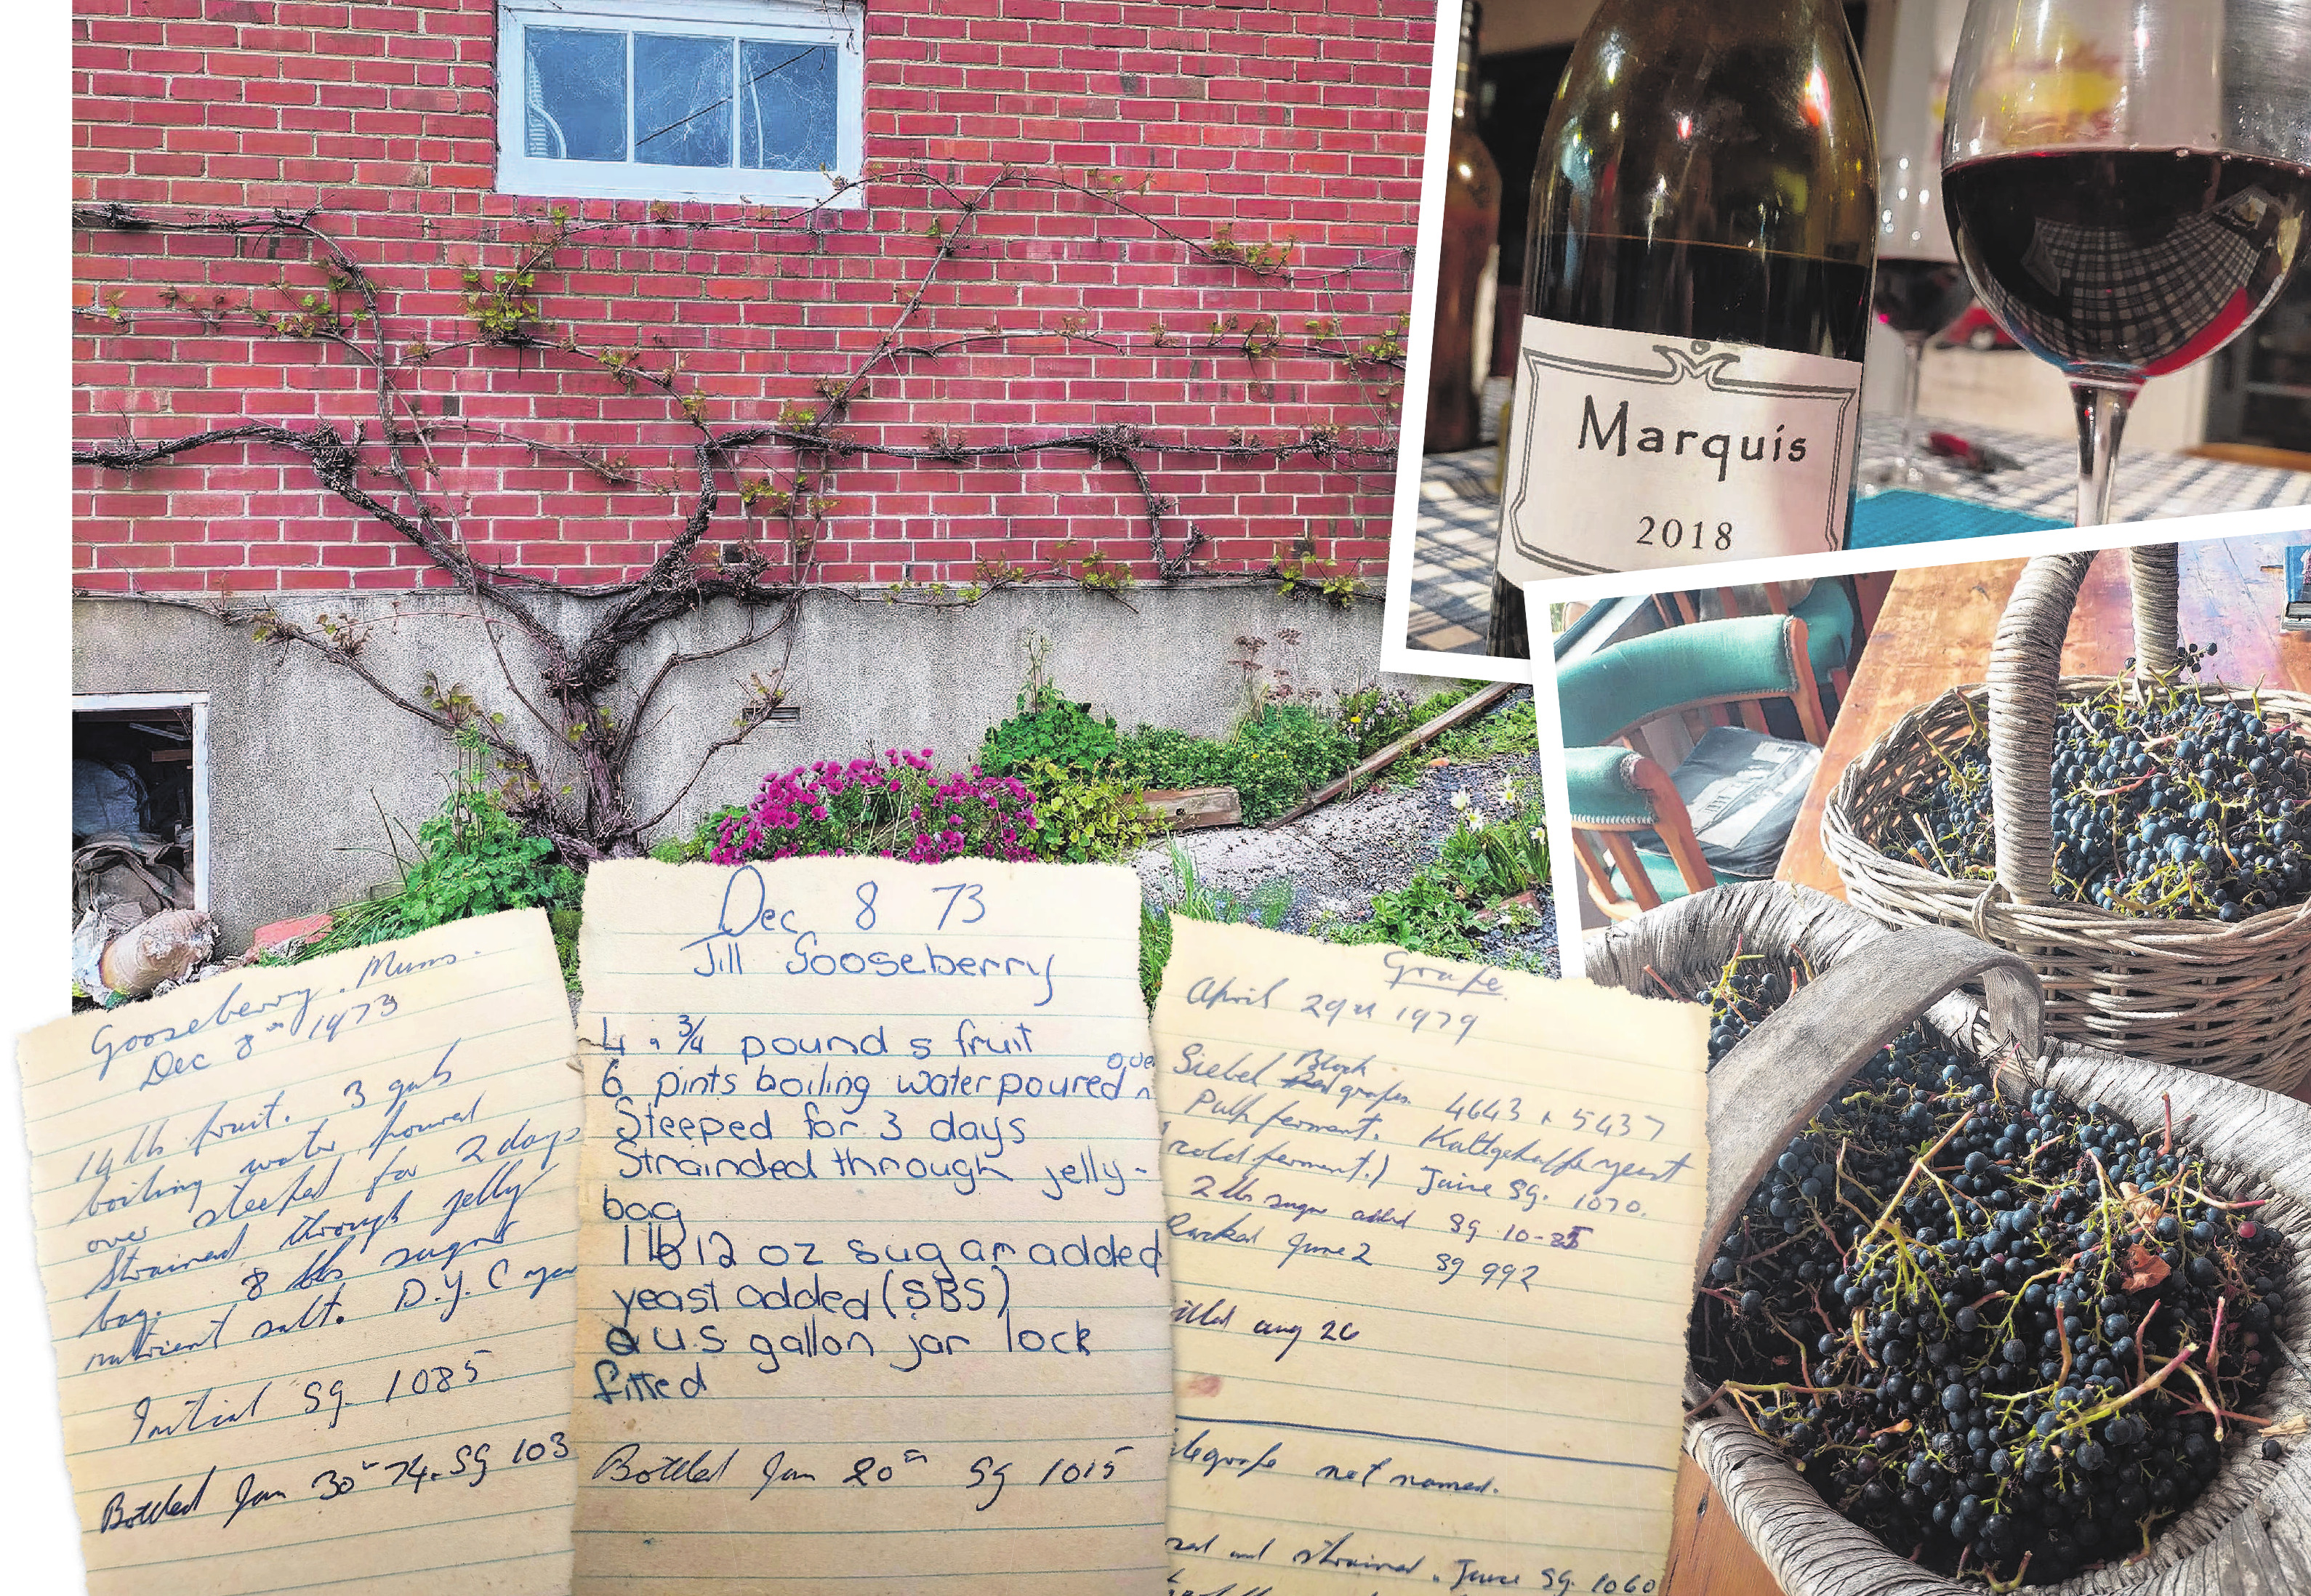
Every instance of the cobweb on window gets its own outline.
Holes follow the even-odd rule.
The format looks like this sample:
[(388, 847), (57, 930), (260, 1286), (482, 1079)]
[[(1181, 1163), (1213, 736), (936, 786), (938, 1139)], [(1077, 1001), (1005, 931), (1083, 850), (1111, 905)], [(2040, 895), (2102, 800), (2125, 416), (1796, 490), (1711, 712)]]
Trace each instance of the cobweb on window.
[(730, 164), (731, 39), (637, 34), (634, 39), (637, 135), (633, 159), (647, 164), (725, 168)]
[(743, 44), (739, 66), (739, 166), (754, 170), (811, 171), (836, 168), (836, 49), (832, 46), (750, 40)]

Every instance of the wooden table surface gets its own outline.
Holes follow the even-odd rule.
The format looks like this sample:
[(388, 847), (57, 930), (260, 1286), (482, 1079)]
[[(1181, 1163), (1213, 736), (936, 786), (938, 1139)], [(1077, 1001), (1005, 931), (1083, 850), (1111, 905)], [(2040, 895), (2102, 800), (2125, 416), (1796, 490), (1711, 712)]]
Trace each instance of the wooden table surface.
[[(1954, 685), (1984, 681), (1994, 629), (2024, 563), (2010, 561), (1909, 571), (1895, 575), (1776, 876), (1844, 897), (1835, 867), (1822, 850), (1818, 829), (1823, 806), (1846, 765), (1884, 734), (1900, 716)], [(2246, 537), (2180, 545), (2181, 640), (2219, 647), (2208, 676), (2238, 685), (2264, 685), (2311, 692), (2311, 633), (2280, 633), (2276, 624), (2282, 594), (2278, 569), (2285, 548), (2280, 537)], [(1671, 1549), (1662, 1596), (1781, 1596), (1780, 1589), (1690, 1457), (1681, 1459)], [(2082, 589), (2062, 658), (2064, 674), (2115, 674), (2134, 650), (2125, 554), (2109, 551), (2097, 557)]]

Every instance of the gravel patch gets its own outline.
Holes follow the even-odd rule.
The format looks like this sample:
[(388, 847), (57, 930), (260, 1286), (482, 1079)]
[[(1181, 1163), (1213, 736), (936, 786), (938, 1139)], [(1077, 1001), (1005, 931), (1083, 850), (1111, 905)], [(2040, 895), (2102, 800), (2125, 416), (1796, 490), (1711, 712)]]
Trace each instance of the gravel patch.
[[(1142, 850), (1131, 860), (1147, 895), (1169, 902), (1179, 894), (1171, 856), (1175, 842), (1203, 886), (1243, 896), (1265, 883), (1283, 878), (1293, 887), (1293, 908), (1280, 929), (1304, 934), (1328, 914), (1356, 920), (1366, 917), (1373, 896), (1401, 888), (1419, 868), (1437, 858), (1444, 837), (1464, 819), (1452, 801), (1457, 792), (1492, 812), (1501, 807), (1504, 782), (1514, 781), (1521, 797), (1536, 791), (1539, 775), (1536, 756), (1512, 755), (1422, 770), (1417, 782), (1404, 786), (1385, 785), (1330, 803), (1283, 828), (1233, 827), (1184, 832)], [(1539, 923), (1514, 932), (1491, 931), (1478, 941), (1488, 959), (1516, 953), (1541, 955), (1551, 975), (1559, 972), (1554, 907), (1543, 889)]]

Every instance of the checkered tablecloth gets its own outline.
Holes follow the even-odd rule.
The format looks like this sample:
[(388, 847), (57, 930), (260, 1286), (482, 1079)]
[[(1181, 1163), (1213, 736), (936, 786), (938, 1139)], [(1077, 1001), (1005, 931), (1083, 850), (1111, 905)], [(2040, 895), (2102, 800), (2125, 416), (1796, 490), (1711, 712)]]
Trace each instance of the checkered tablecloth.
[[(1498, 510), (1493, 482), (1496, 451), (1488, 448), (1428, 457), (1424, 467), (1412, 580), (1409, 646), (1444, 652), (1481, 653), (1488, 614)], [(2112, 519), (2125, 521), (2311, 503), (2311, 475), (2154, 451), (2121, 450)], [(1958, 496), (1985, 506), (2032, 514), (2069, 525), (2076, 499), (2077, 448), (2075, 442), (1921, 417), (1919, 438), (1930, 430), (1949, 431), (2016, 458), (2019, 467), (1966, 481)], [(1863, 459), (1890, 456), (1899, 445), (1899, 418), (1870, 416), (1862, 424)]]
[(1490, 447), (1427, 457), (1424, 464), (1412, 582), (1413, 610), (1408, 639), (1411, 648), (1482, 654), (1489, 609), (1498, 523), (1498, 495), (1493, 481), (1497, 455)]
[(2122, 363), (2155, 360), (2179, 351), (2207, 329), (2219, 326), (2228, 310), (2243, 310), (2263, 250), (2254, 225), (2219, 207), (2210, 214), (2184, 217), (2165, 237), (2147, 246), (2135, 228), (2036, 219), (2023, 265), (2037, 284), (2057, 284), (2062, 303), (2059, 326), (2040, 302), (2028, 299), (2001, 301), (1997, 310), (2010, 325), (2045, 334), (2044, 342), (2068, 346), (2076, 359)]

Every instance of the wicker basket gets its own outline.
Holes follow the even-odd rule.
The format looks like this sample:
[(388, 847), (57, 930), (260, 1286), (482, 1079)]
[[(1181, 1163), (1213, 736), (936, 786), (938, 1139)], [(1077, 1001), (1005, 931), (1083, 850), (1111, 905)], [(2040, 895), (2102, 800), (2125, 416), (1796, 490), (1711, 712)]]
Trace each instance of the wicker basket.
[[(2238, 922), (2132, 918), (2051, 897), (2053, 849), (2049, 772), (2060, 707), (2108, 690), (2115, 677), (2056, 677), (2071, 612), (2092, 554), (2034, 558), (2025, 571), (2000, 624), (1985, 685), (1960, 686), (1905, 716), (1844, 772), (1826, 807), (1821, 835), (1851, 903), (1888, 925), (1950, 926), (2024, 955), (2045, 983), (2047, 1030), (2067, 1040), (2288, 1092), (2311, 1073), (2311, 903), (2268, 911)], [(1947, 779), (1946, 756), (1988, 723), (1998, 870), (1995, 882), (1953, 878), (1880, 851), (1904, 821), (1904, 799)], [(2151, 669), (2172, 668), (2176, 630), (2174, 549), (2132, 550), (2137, 653)], [(2280, 692), (2257, 693), (2209, 685), (2202, 691), (2210, 702), (2255, 701), (2265, 713), (2311, 731), (2311, 696)]]
[[(1809, 1078), (1783, 1091), (1825, 1102), (1891, 1035), (1920, 1016), (1953, 1043), (1982, 1056), (2005, 1039), (1980, 1001), (1959, 992), (1928, 1001), (1950, 972), (1984, 961), (1960, 957), (1905, 999), (1893, 996), (1888, 970), (1929, 964), (1958, 939), (1933, 932), (1888, 931), (1849, 906), (1806, 888), (1749, 883), (1698, 894), (1610, 929), (1590, 943), (1586, 967), (1592, 981), (1659, 996), (1661, 982), (1683, 993), (1710, 986), (1734, 952), (1801, 948), (1821, 976), (1713, 1070), (1710, 1098), (1711, 1169), (1762, 1168), (1802, 1126), (1803, 1116), (1767, 1131), (1740, 1110), (1762, 1076)], [(2179, 1077), (2159, 1066), (2065, 1043), (2023, 1072), (2079, 1101), (2096, 1098), (2143, 1123), (2158, 1120), (2167, 1095), (2176, 1118), (2229, 1190), (2271, 1199), (2261, 1217), (2298, 1241), (2286, 1289), (2292, 1303), (2311, 1303), (2311, 1107), (2257, 1088), (2210, 1076)], [(2269, 1596), (2311, 1592), (2311, 1443), (2292, 1443), (2282, 1463), (2262, 1461), (2258, 1449), (2234, 1436), (2219, 1473), (2185, 1514), (2169, 1522), (2139, 1564), (2098, 1569), (2045, 1590), (2058, 1596), (2124, 1591), (2140, 1596)], [(1984, 1585), (1924, 1572), (1827, 1505), (1771, 1444), (1737, 1418), (1707, 1416), (1687, 1423), (1684, 1443), (1788, 1596), (1981, 1596)], [(2311, 1416), (2311, 1382), (2291, 1351), (2263, 1396), (2259, 1417)], [(1722, 1233), (1721, 1182), (1712, 1175), (1710, 1233)], [(1853, 1020), (1831, 1053), (1820, 1042), (1840, 1014)], [(1798, 1011), (1808, 992), (1816, 994), (1810, 1027)], [(1748, 1195), (1746, 1185), (1730, 1194), (1736, 1209)], [(1707, 1393), (1689, 1374), (1691, 1400)]]

